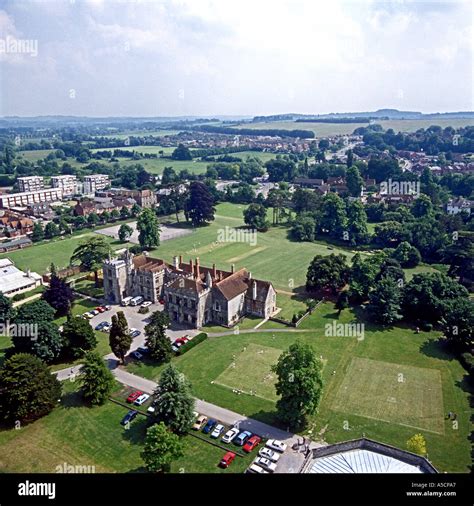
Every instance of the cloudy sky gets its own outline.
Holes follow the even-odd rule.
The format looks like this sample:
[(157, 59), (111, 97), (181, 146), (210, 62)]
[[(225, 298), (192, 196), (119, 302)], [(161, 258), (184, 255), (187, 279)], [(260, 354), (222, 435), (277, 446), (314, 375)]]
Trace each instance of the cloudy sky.
[(291, 112), (318, 113), (373, 110), (386, 107), (427, 112), (462, 110), (473, 110), (473, 3), (469, 0), (426, 1), (242, 0), (0, 0), (0, 115), (164, 116), (169, 115), (253, 115)]

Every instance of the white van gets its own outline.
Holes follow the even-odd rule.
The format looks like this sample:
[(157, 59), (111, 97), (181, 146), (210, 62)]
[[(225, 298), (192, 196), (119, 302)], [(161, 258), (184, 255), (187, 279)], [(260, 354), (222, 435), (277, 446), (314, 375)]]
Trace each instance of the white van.
[(136, 306), (140, 304), (144, 301), (144, 298), (140, 296), (135, 296), (137, 297), (132, 298), (130, 302), (131, 307), (132, 306)]
[(130, 305), (130, 304), (133, 299), (133, 297), (128, 296), (130, 297), (126, 297), (122, 300), (121, 304), (122, 306), (126, 306)]

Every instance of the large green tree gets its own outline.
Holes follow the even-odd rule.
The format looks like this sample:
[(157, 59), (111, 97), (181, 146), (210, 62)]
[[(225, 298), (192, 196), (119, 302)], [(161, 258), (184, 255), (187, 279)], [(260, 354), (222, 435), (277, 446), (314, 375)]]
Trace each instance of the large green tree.
[(346, 176), (346, 183), (349, 191), (349, 195), (353, 197), (360, 197), (362, 191), (363, 185), (363, 180), (360, 174), (359, 170), (356, 166), (352, 166), (347, 169)]
[(338, 255), (332, 254), (326, 256), (316, 255), (313, 259), (308, 269), (307, 274), (306, 287), (308, 291), (328, 289), (335, 293), (347, 283), (349, 272), (344, 254)]
[(149, 354), (151, 358), (159, 363), (169, 362), (173, 354), (170, 340), (166, 333), (166, 329), (169, 324), (169, 319), (168, 314), (163, 311), (156, 311), (151, 315), (149, 322), (145, 327), (146, 341), (146, 345), (149, 350)]
[(113, 315), (111, 320), (112, 322), (109, 337), (109, 344), (113, 353), (125, 364), (125, 357), (130, 349), (133, 339), (130, 335), (127, 321), (123, 312), (124, 311), (118, 311), (116, 315)]
[[(130, 237), (133, 233), (133, 229), (127, 224), (125, 223), (120, 226), (118, 233), (119, 240), (122, 242), (127, 242)], [(124, 207), (123, 209), (128, 209)]]
[(347, 207), (348, 227), (348, 238), (352, 246), (367, 243), (369, 240), (369, 235), (367, 223), (367, 216), (364, 207), (360, 201), (356, 200), (349, 203)]
[(401, 309), (401, 304), (402, 296), (401, 289), (397, 282), (392, 277), (386, 277), (377, 282), (374, 289), (369, 295), (369, 301), (368, 310), (373, 320), (384, 325), (391, 325), (402, 318)]
[(214, 200), (207, 186), (203, 182), (195, 181), (190, 184), (189, 197), (186, 203), (186, 207), (185, 211), (187, 216), (191, 221), (194, 226), (201, 226), (209, 222), (214, 220), (215, 209), (214, 204)]
[(264, 232), (268, 230), (269, 224), (267, 217), (267, 210), (263, 205), (259, 204), (250, 204), (248, 208), (244, 210), (243, 214), (244, 218), (244, 222), (250, 227), (259, 231)]
[(141, 456), (145, 464), (146, 469), (150, 472), (165, 472), (170, 470), (170, 466), (172, 462), (184, 454), (183, 443), (178, 436), (169, 430), (164, 423), (160, 422), (149, 427), (146, 435), (144, 447)]
[(338, 194), (330, 193), (323, 197), (321, 211), (319, 226), (322, 233), (326, 233), (332, 237), (341, 240), (344, 238), (344, 233), (347, 229), (348, 224), (345, 203)]
[(444, 334), (457, 349), (461, 351), (472, 349), (474, 345), (474, 303), (471, 299), (465, 298), (458, 298), (445, 302), (444, 315), (442, 319), (442, 323)]
[(114, 387), (115, 383), (114, 377), (110, 370), (108, 369), (104, 360), (96, 351), (90, 351), (85, 354), (84, 364), (81, 369), (80, 382), (82, 395), (86, 401), (93, 405), (101, 405), (105, 403)]
[(75, 297), (71, 288), (63, 279), (59, 278), (54, 270), (52, 273), (49, 285), (42, 295), (42, 298), (57, 311), (57, 316), (63, 316), (71, 310)]
[(138, 238), (140, 245), (143, 249), (150, 250), (158, 247), (160, 243), (160, 225), (157, 217), (154, 211), (149, 208), (145, 208), (139, 215), (137, 221), (137, 229), (139, 233)]
[(75, 358), (82, 357), (87, 351), (97, 347), (97, 340), (93, 329), (88, 320), (75, 316), (69, 315), (67, 320), (64, 324), (62, 334), (65, 342), (64, 344), (69, 353)]
[(93, 236), (76, 247), (71, 258), (71, 263), (79, 263), (84, 270), (94, 272), (95, 280), (95, 286), (98, 287), (98, 272), (104, 262), (109, 256), (111, 253), (111, 249), (109, 244), (103, 237)]
[(15, 309), (13, 308), (11, 299), (7, 297), (0, 293), (0, 323), (4, 323), (11, 320), (15, 317), (16, 313)]
[(185, 376), (176, 369), (173, 365), (169, 364), (161, 374), (157, 388), (154, 394), (156, 399), (155, 404), (155, 415), (158, 420), (162, 421), (172, 430), (177, 433), (182, 434), (186, 433), (192, 426), (195, 420), (194, 411), (195, 401), (191, 392), (191, 387)]
[(323, 383), (321, 362), (317, 358), (313, 349), (307, 344), (296, 342), (289, 347), (279, 358), (277, 364), (271, 368), (277, 375), (276, 391), (280, 398), (277, 402), (277, 411), (279, 419), (286, 425), (293, 428), (301, 428), (306, 425), (308, 417), (315, 414), (321, 398)]
[(24, 423), (33, 421), (49, 413), (57, 404), (61, 396), (61, 384), (42, 360), (30, 354), (15, 354), (6, 360), (0, 372), (0, 416), (6, 423), (13, 423), (17, 421)]

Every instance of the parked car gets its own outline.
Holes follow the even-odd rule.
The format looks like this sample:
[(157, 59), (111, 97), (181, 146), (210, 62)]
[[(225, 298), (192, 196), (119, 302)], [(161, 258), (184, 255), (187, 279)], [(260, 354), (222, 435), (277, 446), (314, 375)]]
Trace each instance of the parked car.
[(142, 332), (135, 328), (131, 328), (129, 331), (129, 335), (133, 338), (134, 338), (140, 335), (141, 333)]
[(91, 313), (91, 312), (87, 312), (82, 315), (84, 318), (89, 319), (93, 318), (94, 314)]
[(144, 357), (143, 356), (140, 352), (137, 351), (133, 351), (131, 354), (132, 356), (138, 360), (140, 360)]
[(209, 419), (204, 427), (204, 428), (202, 432), (206, 434), (207, 434), (213, 430), (214, 426), (217, 425), (217, 421), (214, 419)]
[(99, 312), (99, 311), (95, 309), (93, 311), (92, 309), (89, 313), (93, 315), (91, 316), (95, 316), (100, 313)]
[(142, 303), (144, 299), (143, 298), (142, 296), (136, 296), (135, 298), (134, 296), (130, 302), (131, 307), (132, 306), (136, 306)]
[(264, 474), (268, 474), (268, 471), (267, 471), (258, 465), (256, 464), (252, 464), (246, 471), (246, 473)]
[(140, 406), (146, 402), (149, 399), (150, 395), (145, 393), (144, 393), (137, 398), (134, 403), (135, 405)]
[(140, 347), (135, 350), (144, 355), (148, 354), (150, 350), (146, 347)]
[(95, 326), (95, 330), (100, 331), (101, 329), (102, 331), (105, 326), (109, 325), (109, 323), (105, 321), (103, 321), (101, 322)]
[(273, 462), (277, 462), (282, 454), (280, 454), (268, 448), (265, 447), (260, 449), (258, 453), (260, 457), (263, 457)]
[(140, 397), (143, 393), (142, 391), (136, 390), (130, 394), (126, 400), (128, 403), (132, 403), (136, 401), (136, 399)]
[(196, 430), (201, 430), (204, 425), (207, 421), (207, 417), (203, 415), (200, 415), (196, 420), (196, 421), (193, 426), (193, 429)]
[(229, 429), (226, 433), (222, 438), (222, 441), (226, 443), (230, 443), (239, 433), (240, 432), (239, 429), (234, 427), (234, 428)]
[(135, 410), (130, 410), (123, 418), (120, 423), (124, 426), (133, 421), (137, 415), (139, 413)]
[(105, 307), (103, 306), (99, 306), (95, 308), (99, 313), (102, 313), (106, 311)]
[(274, 472), (276, 470), (277, 464), (276, 464), (272, 462), (268, 459), (263, 457), (258, 457), (255, 459), (255, 463), (264, 469), (270, 472)]
[(225, 429), (224, 425), (220, 424), (219, 424), (217, 425), (216, 425), (211, 434), (211, 438), (218, 438), (222, 433)]
[(250, 437), (252, 437), (252, 433), (251, 433), (247, 431), (243, 431), (234, 438), (233, 443), (239, 446), (243, 446)]
[(172, 346), (172, 350), (176, 353), (182, 345), (182, 343), (180, 342), (174, 341), (176, 342), (173, 342)]
[(105, 323), (107, 324), (103, 326), (101, 330), (104, 332), (110, 332), (111, 326), (111, 324), (107, 322)]
[(164, 299), (159, 299), (159, 304), (164, 305), (165, 303)]
[(154, 405), (150, 405), (147, 409), (147, 413), (152, 414), (156, 413), (155, 412), (155, 407)]
[(144, 301), (141, 305), (140, 307), (144, 308), (148, 307), (153, 303), (150, 301)]
[(287, 448), (287, 444), (284, 443), (278, 440), (272, 439), (271, 439), (266, 442), (266, 447), (267, 447), (278, 452), (283, 453)]
[(103, 308), (104, 306), (105, 311), (107, 311), (111, 309), (111, 306), (109, 305), (104, 305)]
[(235, 453), (229, 451), (224, 455), (219, 464), (220, 467), (225, 468), (229, 467), (229, 466), (233, 461), (235, 459), (236, 455)]
[(249, 453), (260, 444), (261, 440), (262, 439), (258, 436), (254, 435), (247, 440), (243, 447), (243, 451)]
[(130, 303), (133, 298), (134, 297), (127, 296), (129, 297), (125, 297), (122, 301), (121, 304), (122, 306), (126, 306), (130, 305)]

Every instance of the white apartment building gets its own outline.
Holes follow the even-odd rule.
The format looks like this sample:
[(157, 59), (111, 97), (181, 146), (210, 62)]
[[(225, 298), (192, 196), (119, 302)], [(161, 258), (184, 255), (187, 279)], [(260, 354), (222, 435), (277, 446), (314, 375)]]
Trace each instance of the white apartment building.
[(77, 177), (74, 175), (61, 175), (57, 176), (51, 176), (51, 184), (53, 188), (58, 188), (62, 190), (63, 196), (70, 196), (77, 193)]
[(53, 188), (49, 189), (45, 189), (36, 191), (7, 194), (0, 194), (0, 207), (4, 208), (25, 207), (32, 204), (43, 202), (48, 202), (61, 201), (63, 197), (62, 190), (58, 188)]
[(110, 183), (108, 175), (100, 174), (95, 174), (91, 175), (84, 176), (83, 190), (84, 194), (93, 195), (97, 191), (105, 189)]
[(20, 192), (31, 192), (39, 190), (44, 189), (44, 178), (41, 176), (26, 176), (24, 177), (18, 177), (17, 179)]

